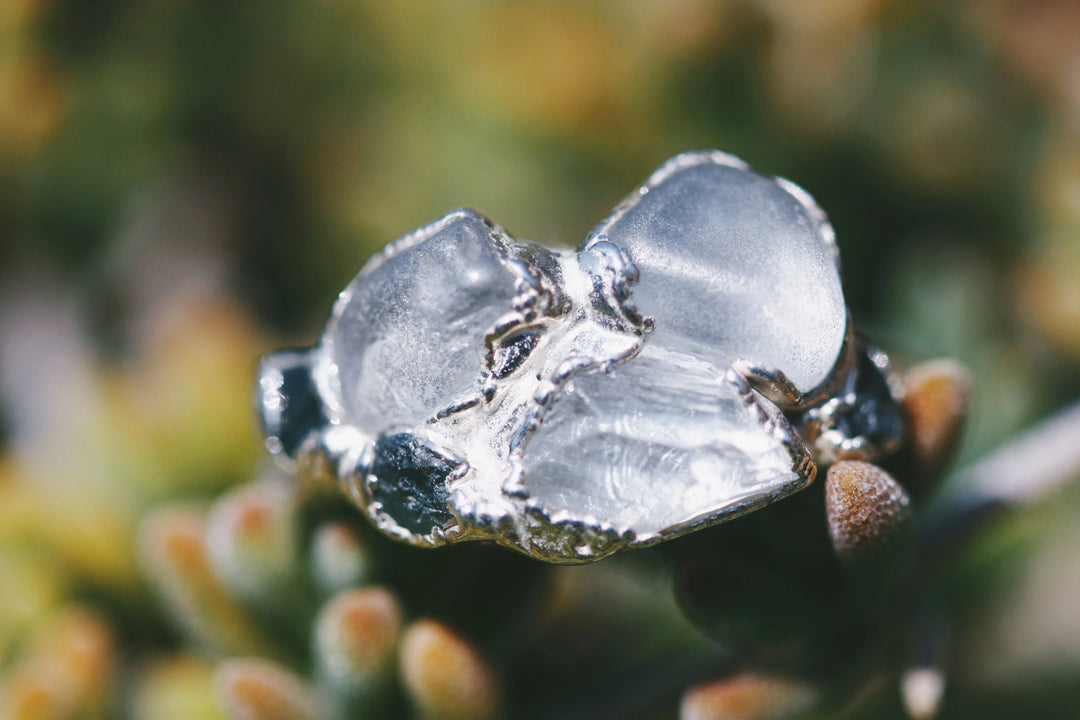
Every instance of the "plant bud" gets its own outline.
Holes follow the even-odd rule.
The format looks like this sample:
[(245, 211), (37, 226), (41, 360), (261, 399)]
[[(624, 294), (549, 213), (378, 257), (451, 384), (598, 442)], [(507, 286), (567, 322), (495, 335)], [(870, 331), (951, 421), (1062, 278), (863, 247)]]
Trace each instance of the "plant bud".
[(423, 717), (429, 720), (490, 720), (498, 715), (498, 684), (491, 669), (472, 646), (440, 623), (430, 620), (421, 620), (408, 627), (401, 641), (400, 664), (404, 684)]
[(41, 672), (39, 668), (17, 667), (7, 673), (0, 691), (0, 717), (10, 720), (36, 720), (40, 718), (63, 717), (74, 709), (70, 701), (47, 673)]
[(886, 472), (873, 464), (856, 461), (842, 461), (833, 465), (828, 471), (825, 488), (826, 511), (831, 539), (838, 556), (846, 563), (855, 563), (879, 557), (893, 547), (895, 542), (907, 527), (911, 512), (909, 498), (903, 487)]
[(207, 519), (206, 544), (214, 572), (236, 597), (253, 604), (281, 603), (281, 596), (295, 591), (299, 554), (299, 542), (294, 492), (283, 484), (261, 483), (238, 488), (227, 494), (213, 506)]
[(215, 694), (222, 709), (231, 720), (318, 720), (322, 717), (317, 700), (303, 681), (291, 672), (271, 662), (259, 659), (233, 659), (221, 663), (215, 671), (214, 682)]
[(965, 421), (970, 394), (971, 376), (960, 363), (947, 359), (924, 362), (912, 368), (905, 376), (906, 393), (903, 402), (903, 408), (909, 420), (910, 448), (914, 463), (914, 477), (921, 483), (934, 483), (957, 446)]
[(0, 717), (10, 719), (53, 717), (96, 717), (105, 715), (109, 691), (113, 681), (116, 662), (113, 633), (103, 620), (95, 614), (81, 609), (66, 608), (50, 619), (33, 638), (8, 677), (0, 697)]
[(684, 694), (680, 707), (680, 720), (780, 720), (799, 716), (809, 711), (817, 700), (817, 692), (806, 683), (793, 679), (744, 674), (694, 687)]
[(139, 543), (143, 572), (159, 594), (164, 605), (187, 636), (205, 648), (218, 653), (259, 652), (262, 647), (245, 612), (227, 592), (215, 574), (211, 570), (204, 541), (205, 533), (203, 514), (194, 508), (173, 506), (154, 511), (144, 518), (139, 528)]
[(361, 542), (354, 530), (345, 523), (329, 523), (320, 527), (313, 536), (311, 551), (311, 561), (316, 582), (325, 591), (332, 594), (361, 584), (369, 580), (372, 574), (373, 559), (368, 550)]
[(362, 699), (375, 693), (393, 673), (398, 642), (403, 622), (403, 612), (395, 596), (386, 589), (374, 587), (340, 593), (324, 607), (316, 621), (314, 643), (319, 672), (325, 683), (334, 693), (347, 699)]

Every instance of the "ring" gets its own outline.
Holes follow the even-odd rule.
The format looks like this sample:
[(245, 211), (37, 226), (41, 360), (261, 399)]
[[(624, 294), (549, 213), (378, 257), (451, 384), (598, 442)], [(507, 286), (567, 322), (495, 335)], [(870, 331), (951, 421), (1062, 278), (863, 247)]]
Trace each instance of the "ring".
[(342, 488), (383, 532), (416, 545), (433, 546), (464, 540), (490, 540), (542, 560), (565, 563), (592, 561), (623, 548), (645, 546), (740, 516), (810, 485), (819, 466), (843, 458), (873, 459), (895, 448), (904, 430), (887, 356), (854, 332), (842, 293), (834, 229), (809, 194), (787, 180), (763, 176), (732, 155), (712, 150), (682, 153), (664, 164), (594, 229), (576, 251), (516, 240), (501, 227), (472, 210), (459, 209), (395, 241), (367, 262), (337, 300), (319, 342), (311, 348), (278, 351), (262, 359), (257, 400), (269, 450), (285, 468), (328, 467)]

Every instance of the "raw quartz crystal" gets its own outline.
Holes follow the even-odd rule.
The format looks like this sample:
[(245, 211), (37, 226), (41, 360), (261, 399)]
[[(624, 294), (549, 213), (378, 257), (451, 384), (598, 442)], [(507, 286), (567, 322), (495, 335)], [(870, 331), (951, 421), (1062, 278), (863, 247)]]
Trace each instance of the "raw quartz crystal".
[(833, 233), (824, 215), (805, 192), (786, 181), (758, 175), (736, 158), (717, 152), (693, 152), (671, 159), (590, 234), (578, 252), (522, 242), (474, 211), (459, 210), (396, 241), (372, 259), (341, 295), (318, 345), (303, 351), (285, 351), (265, 357), (260, 376), (260, 405), (270, 450), (287, 464), (331, 466), (343, 488), (383, 531), (415, 544), (434, 545), (465, 539), (488, 539), (555, 563), (588, 561), (628, 546), (645, 545), (739, 515), (806, 487), (817, 473), (812, 454), (784, 414), (801, 417), (849, 381), (852, 353)]

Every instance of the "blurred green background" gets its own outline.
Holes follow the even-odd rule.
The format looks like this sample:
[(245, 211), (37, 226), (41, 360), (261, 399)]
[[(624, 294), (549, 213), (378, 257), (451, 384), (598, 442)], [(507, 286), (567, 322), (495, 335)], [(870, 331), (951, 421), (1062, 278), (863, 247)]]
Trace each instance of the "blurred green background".
[[(162, 502), (209, 501), (228, 488), (267, 472), (250, 402), (258, 354), (282, 345), (313, 343), (336, 295), (375, 249), (458, 206), (474, 207), (522, 238), (573, 246), (663, 160), (685, 149), (716, 147), (740, 156), (762, 172), (787, 177), (810, 191), (832, 218), (841, 251), (845, 292), (857, 325), (891, 353), (898, 366), (939, 355), (959, 358), (973, 371), (976, 395), (960, 463), (976, 458), (1080, 394), (1080, 5), (1069, 0), (950, 2), (883, 0), (681, 0), (641, 2), (314, 2), (0, 0), (0, 677), (21, 678), (39, 631), (73, 603), (100, 614), (112, 642), (102, 696), (78, 701), (70, 717), (168, 717), (166, 700), (132, 700), (149, 681), (137, 666), (158, 652), (185, 652), (163, 609), (152, 609), (134, 538), (140, 516)], [(1008, 531), (1029, 543), (1031, 563), (972, 604), (985, 610), (958, 643), (959, 688), (948, 696), (943, 717), (1075, 716), (1080, 669), (1080, 544), (1075, 498)], [(899, 712), (895, 703), (872, 701), (878, 718)], [(588, 583), (581, 603), (611, 601)], [(403, 570), (380, 578), (405, 583)], [(674, 718), (675, 705), (652, 716)]]

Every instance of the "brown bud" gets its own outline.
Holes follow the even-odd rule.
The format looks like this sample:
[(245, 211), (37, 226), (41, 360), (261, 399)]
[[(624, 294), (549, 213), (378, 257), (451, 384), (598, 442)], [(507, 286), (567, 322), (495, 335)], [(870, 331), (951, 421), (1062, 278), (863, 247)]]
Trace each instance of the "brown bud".
[(63, 673), (66, 691), (86, 703), (102, 701), (107, 691), (116, 663), (115, 639), (111, 629), (101, 617), (91, 611), (72, 607), (64, 610), (47, 625), (38, 639), (37, 655), (56, 673)]
[(299, 561), (299, 535), (295, 491), (284, 484), (264, 482), (240, 487), (232, 490), (214, 504), (206, 520), (206, 542), (208, 558), (215, 574), (232, 594), (244, 601), (255, 604), (280, 604), (282, 596), (296, 587)]
[(311, 559), (310, 564), (316, 581), (322, 590), (329, 593), (335, 593), (360, 584), (370, 580), (374, 561), (371, 551), (367, 549), (353, 529), (348, 524), (335, 522), (323, 525), (314, 534), (311, 545)]
[(227, 716), (233, 720), (315, 720), (321, 716), (318, 704), (307, 685), (293, 673), (271, 662), (260, 659), (235, 659), (221, 663), (215, 672), (214, 685), (219, 704)]
[(51, 717), (96, 717), (104, 715), (115, 671), (115, 642), (111, 630), (103, 619), (89, 611), (71, 607), (63, 609), (33, 635), (8, 673), (0, 690), (0, 717), (15, 720)]
[(34, 720), (38, 718), (60, 717), (72, 711), (72, 704), (58, 692), (48, 675), (33, 668), (18, 667), (6, 673), (3, 686), (0, 690), (0, 716), (13, 720)]
[(911, 450), (915, 464), (916, 476), (927, 482), (932, 482), (953, 453), (962, 431), (969, 401), (971, 382), (969, 372), (959, 363), (948, 358), (922, 363), (909, 370), (905, 377), (906, 393), (902, 405), (909, 421)]
[(680, 720), (777, 720), (795, 717), (810, 711), (818, 695), (812, 687), (802, 681), (786, 678), (768, 677), (751, 674), (744, 674), (691, 688), (683, 697), (680, 707)]
[(205, 648), (218, 653), (261, 652), (264, 648), (245, 611), (229, 593), (211, 569), (206, 546), (204, 516), (200, 510), (184, 506), (168, 506), (152, 512), (141, 521), (139, 532), (139, 546), (143, 570), (151, 584), (158, 592), (166, 609), (191, 639)]
[(335, 597), (322, 609), (316, 622), (314, 642), (316, 657), (320, 672), (326, 683), (337, 693), (351, 696), (372, 694), (393, 671), (398, 641), (403, 622), (403, 612), (397, 598), (388, 589), (373, 587), (343, 592)]
[(430, 620), (419, 620), (406, 630), (401, 642), (400, 657), (401, 673), (406, 687), (423, 717), (432, 720), (485, 720), (498, 716), (498, 685), (492, 670), (471, 645), (440, 623)]
[(833, 465), (828, 471), (825, 488), (825, 503), (830, 535), (836, 552), (843, 561), (851, 563), (878, 556), (890, 547), (905, 528), (910, 515), (910, 501), (903, 487), (884, 470), (870, 463), (854, 461), (842, 461)]

